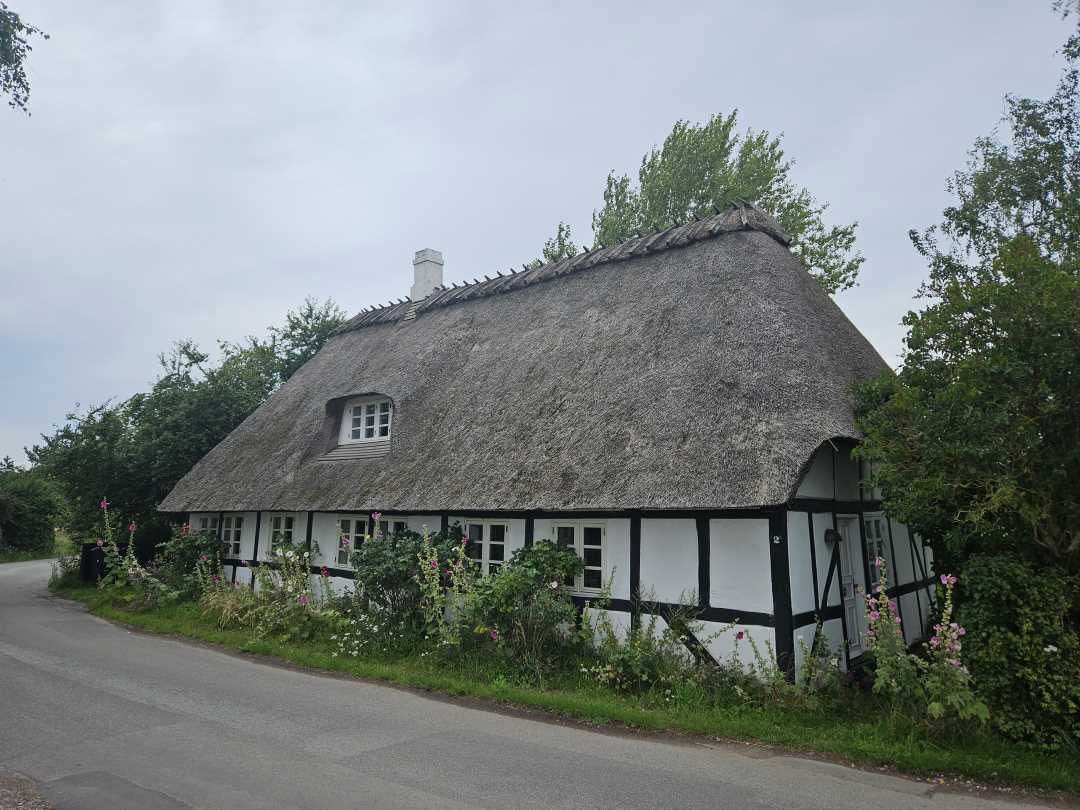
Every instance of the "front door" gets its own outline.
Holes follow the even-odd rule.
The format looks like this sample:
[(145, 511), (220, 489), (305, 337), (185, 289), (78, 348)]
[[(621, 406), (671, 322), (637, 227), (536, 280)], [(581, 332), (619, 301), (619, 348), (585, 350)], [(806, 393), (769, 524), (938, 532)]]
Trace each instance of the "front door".
[(863, 654), (865, 637), (868, 629), (867, 614), (861, 581), (863, 577), (862, 544), (857, 517), (837, 517), (837, 527), (841, 538), (840, 551), (841, 575), (840, 579), (848, 640), (849, 658), (855, 658)]

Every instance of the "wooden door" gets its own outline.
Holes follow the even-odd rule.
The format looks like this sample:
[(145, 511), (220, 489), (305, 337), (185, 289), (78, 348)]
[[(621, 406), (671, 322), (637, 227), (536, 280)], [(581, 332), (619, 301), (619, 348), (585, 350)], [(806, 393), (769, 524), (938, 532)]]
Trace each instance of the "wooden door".
[(850, 658), (855, 658), (863, 654), (866, 635), (868, 629), (867, 614), (863, 591), (861, 584), (863, 567), (862, 556), (862, 544), (857, 517), (837, 517), (837, 528), (841, 537), (840, 550), (841, 574), (840, 580), (847, 631), (848, 650)]

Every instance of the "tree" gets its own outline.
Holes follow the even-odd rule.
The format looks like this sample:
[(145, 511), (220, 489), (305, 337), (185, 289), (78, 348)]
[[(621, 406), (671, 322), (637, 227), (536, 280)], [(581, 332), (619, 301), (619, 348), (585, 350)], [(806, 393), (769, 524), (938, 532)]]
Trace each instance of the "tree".
[(62, 501), (52, 485), (35, 471), (20, 469), (6, 458), (0, 468), (0, 549), (35, 550), (51, 548), (54, 541), (54, 529), (62, 512)]
[(250, 337), (241, 343), (219, 342), (220, 359), (216, 364), (191, 341), (179, 342), (171, 351), (159, 356), (160, 372), (150, 391), (139, 393), (120, 403), (107, 403), (68, 415), (65, 423), (27, 452), (36, 469), (57, 483), (70, 504), (70, 528), (84, 537), (96, 529), (100, 519), (99, 500), (108, 496), (115, 512), (141, 525), (140, 538), (148, 543), (165, 532), (165, 518), (156, 512), (157, 504), (195, 463), (243, 421), (290, 375), (317, 351), (342, 320), (342, 313), (331, 301), (321, 304), (308, 299), (302, 308), (287, 313), (284, 327), (271, 327), (268, 341)]
[(10, 10), (6, 3), (0, 1), (0, 94), (9, 95), (8, 106), (29, 113), (28, 109), (30, 86), (25, 71), (25, 63), (32, 49), (30, 41), (35, 34), (47, 40), (50, 36), (34, 26), (24, 23), (16, 13)]
[[(830, 294), (854, 286), (863, 258), (854, 248), (856, 224), (826, 227), (822, 218), (828, 204), (818, 203), (805, 188), (797, 188), (789, 177), (794, 162), (786, 158), (778, 136), (748, 129), (742, 136), (736, 132), (737, 110), (726, 116), (714, 115), (704, 125), (678, 120), (660, 148), (654, 148), (642, 158), (636, 188), (627, 175), (608, 174), (602, 207), (593, 213), (594, 248), (608, 247), (642, 234), (653, 232), (709, 214), (742, 200), (754, 201), (775, 218), (792, 239), (792, 251)], [(563, 226), (547, 245), (559, 244)]]
[(1007, 551), (1041, 564), (1080, 571), (1080, 502), (1075, 483), (1080, 475), (1080, 375), (1075, 368), (1080, 354), (1080, 120), (1078, 101), (1079, 33), (1074, 33), (1063, 50), (1067, 63), (1055, 93), (1046, 101), (1007, 96), (1004, 122), (1010, 130), (1004, 141), (995, 134), (977, 140), (966, 169), (955, 174), (948, 186), (960, 199), (946, 210), (941, 225), (910, 237), (930, 266), (929, 277), (919, 292), (925, 307), (904, 317), (908, 332), (902, 367), (896, 376), (886, 375), (859, 390), (858, 421), (866, 435), (860, 453), (874, 461), (888, 510), (930, 539), (939, 560), (958, 565), (975, 552)]
[(308, 297), (301, 308), (287, 313), (285, 326), (281, 328), (271, 327), (270, 332), (276, 344), (275, 349), (280, 362), (279, 374), (282, 380), (286, 380), (318, 350), (338, 327), (345, 321), (346, 315), (331, 298), (321, 304)]
[(561, 220), (557, 227), (555, 235), (545, 242), (542, 252), (542, 258), (536, 260), (532, 265), (537, 266), (547, 263), (553, 263), (579, 254), (579, 248), (572, 240), (571, 227)]

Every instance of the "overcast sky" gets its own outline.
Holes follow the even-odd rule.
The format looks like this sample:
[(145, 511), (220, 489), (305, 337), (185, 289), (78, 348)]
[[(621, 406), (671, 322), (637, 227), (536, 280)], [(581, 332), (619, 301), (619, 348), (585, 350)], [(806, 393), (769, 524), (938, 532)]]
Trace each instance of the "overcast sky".
[(0, 107), (0, 454), (16, 457), (75, 407), (144, 391), (157, 373), (156, 355), (188, 336), (205, 345), (263, 332), (306, 297), (333, 298), (348, 311), (408, 294), (413, 251), (428, 246), (444, 251), (447, 281), (471, 278), (531, 260), (561, 218), (570, 223), (579, 243), (591, 239), (590, 220), (610, 168), (635, 175), (640, 156), (682, 117), (696, 122), (737, 107), (742, 125), (782, 134), (796, 182), (830, 204), (830, 222), (859, 221), (858, 244), (866, 258), (858, 287), (837, 297), (842, 308), (890, 363), (896, 364), (903, 334), (899, 323), (925, 270), (905, 234), (937, 221), (949, 198), (943, 186), (978, 136), (988, 133), (1001, 117), (1005, 92), (1047, 96), (1063, 64), (1056, 52), (1069, 28), (1040, 0), (1001, 2), (649, 3), (518, 3), (202, 2), (7, 0), (11, 8), (52, 35), (31, 56), (32, 118)]

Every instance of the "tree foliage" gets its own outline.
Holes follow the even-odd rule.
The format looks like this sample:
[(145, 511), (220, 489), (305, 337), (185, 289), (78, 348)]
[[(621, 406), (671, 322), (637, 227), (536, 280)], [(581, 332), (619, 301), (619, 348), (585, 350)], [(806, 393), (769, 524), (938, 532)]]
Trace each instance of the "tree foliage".
[(191, 341), (181, 342), (159, 357), (160, 374), (149, 391), (136, 394), (121, 403), (107, 403), (69, 414), (64, 424), (27, 452), (37, 469), (58, 483), (69, 503), (71, 529), (84, 536), (95, 530), (100, 518), (99, 501), (107, 495), (115, 512), (143, 526), (142, 533), (155, 536), (164, 530), (155, 508), (182, 475), (258, 407), (286, 379), (315, 352), (342, 321), (342, 314), (332, 301), (321, 304), (308, 300), (300, 310), (288, 312), (284, 326), (270, 328), (270, 340), (247, 339), (244, 343), (220, 343), (217, 364)]
[(53, 485), (35, 470), (25, 470), (15, 466), (10, 458), (6, 457), (0, 463), (0, 549), (33, 550), (52, 548), (54, 538), (54, 529), (63, 514), (63, 504)]
[(859, 393), (859, 422), (867, 437), (860, 452), (873, 459), (889, 510), (933, 542), (938, 558), (959, 565), (973, 552), (1005, 552), (1076, 571), (1080, 566), (1080, 503), (1075, 482), (1080, 479), (1080, 317), (1080, 142), (1077, 69), (1080, 59), (1080, 40), (1074, 34), (1064, 49), (1067, 64), (1055, 93), (1045, 101), (1007, 96), (1007, 139), (994, 135), (977, 140), (966, 169), (956, 173), (950, 184), (959, 201), (945, 210), (943, 223), (911, 238), (930, 266), (929, 278), (920, 291), (925, 307), (904, 317), (908, 332), (902, 368), (863, 387)]
[(25, 70), (25, 63), (32, 49), (31, 40), (34, 35), (39, 35), (46, 39), (50, 36), (38, 28), (26, 23), (3, 2), (0, 2), (0, 93), (8, 96), (8, 104), (11, 108), (29, 113), (28, 109), (30, 86)]
[[(854, 286), (863, 257), (855, 249), (855, 224), (827, 227), (822, 219), (828, 204), (818, 203), (806, 189), (797, 187), (789, 176), (794, 163), (784, 155), (780, 137), (763, 131), (736, 132), (737, 110), (726, 116), (714, 115), (704, 125), (678, 120), (660, 148), (653, 148), (642, 158), (636, 187), (628, 175), (608, 174), (601, 208), (593, 213), (594, 248), (613, 246), (635, 236), (656, 231), (709, 214), (742, 200), (754, 201), (775, 218), (791, 237), (793, 251), (828, 292), (833, 293)], [(554, 237), (545, 247), (545, 258), (549, 248), (562, 244), (562, 224)]]

